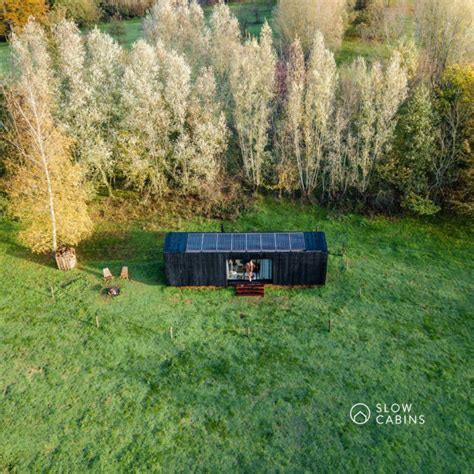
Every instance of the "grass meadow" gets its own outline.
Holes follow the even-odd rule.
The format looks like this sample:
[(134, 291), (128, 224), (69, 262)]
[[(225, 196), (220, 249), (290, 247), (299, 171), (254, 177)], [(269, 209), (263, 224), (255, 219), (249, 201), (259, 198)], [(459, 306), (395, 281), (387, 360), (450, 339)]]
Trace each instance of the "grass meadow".
[[(420, 220), (342, 215), (311, 206), (261, 199), (234, 221), (225, 223), (227, 230), (320, 229), (326, 232), (331, 255), (326, 287), (307, 289), (269, 288), (264, 299), (236, 298), (231, 289), (178, 289), (165, 286), (162, 250), (165, 230), (218, 230), (220, 222), (203, 218), (158, 214), (122, 222), (117, 219), (98, 219), (96, 235), (78, 249), (79, 269), (61, 274), (46, 257), (35, 257), (17, 243), (18, 224), (2, 217), (0, 224), (0, 472), (81, 472), (86, 470), (117, 472), (310, 472), (472, 472), (472, 409), (473, 253), (472, 226), (449, 217)], [(374, 419), (359, 427), (348, 418), (351, 406), (359, 401), (373, 407), (377, 403), (412, 403), (414, 413), (426, 417), (424, 425), (377, 425)], [(122, 294), (114, 300), (102, 296), (101, 267), (108, 266), (116, 276), (122, 265), (128, 265), (132, 280), (121, 284)]]

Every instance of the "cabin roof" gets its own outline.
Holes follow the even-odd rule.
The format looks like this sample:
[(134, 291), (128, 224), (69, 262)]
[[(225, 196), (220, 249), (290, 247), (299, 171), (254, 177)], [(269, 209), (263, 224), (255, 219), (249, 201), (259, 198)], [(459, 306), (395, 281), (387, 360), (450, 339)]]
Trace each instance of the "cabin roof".
[(171, 232), (166, 235), (164, 253), (253, 253), (258, 252), (263, 253), (282, 252), (287, 253), (315, 251), (328, 252), (324, 232), (292, 232), (253, 232), (239, 233), (197, 232), (193, 233), (183, 232)]

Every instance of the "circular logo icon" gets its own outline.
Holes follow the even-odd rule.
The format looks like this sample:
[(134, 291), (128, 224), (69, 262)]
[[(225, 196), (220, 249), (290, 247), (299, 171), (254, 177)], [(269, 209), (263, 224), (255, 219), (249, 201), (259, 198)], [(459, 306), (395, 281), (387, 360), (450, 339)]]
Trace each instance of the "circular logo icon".
[(369, 420), (371, 415), (371, 411), (367, 405), (363, 403), (358, 403), (353, 405), (350, 411), (350, 418), (355, 424), (360, 425), (366, 424)]

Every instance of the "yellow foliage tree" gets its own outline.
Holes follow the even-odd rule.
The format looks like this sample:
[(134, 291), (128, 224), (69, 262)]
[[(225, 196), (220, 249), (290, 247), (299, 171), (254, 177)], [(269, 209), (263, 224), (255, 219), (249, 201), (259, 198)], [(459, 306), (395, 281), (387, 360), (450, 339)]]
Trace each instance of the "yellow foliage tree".
[(19, 218), (23, 226), (20, 236), (21, 241), (34, 252), (43, 253), (50, 251), (57, 252), (61, 246), (75, 246), (92, 232), (92, 223), (87, 212), (86, 199), (81, 170), (71, 159), (70, 147), (71, 142), (55, 123), (52, 112), (54, 107), (54, 79), (51, 72), (51, 61), (47, 51), (44, 31), (34, 22), (29, 22), (20, 36), (13, 34), (12, 43), (13, 55), (19, 75), (16, 81), (6, 92), (6, 102), (9, 115), (9, 138), (16, 151), (7, 161), (9, 176), (6, 187), (10, 198), (12, 213)]
[(43, 19), (47, 11), (47, 5), (45, 0), (2, 0), (0, 7), (0, 37), (5, 37), (12, 31), (23, 26), (27, 23), (30, 16), (32, 16), (39, 20)]

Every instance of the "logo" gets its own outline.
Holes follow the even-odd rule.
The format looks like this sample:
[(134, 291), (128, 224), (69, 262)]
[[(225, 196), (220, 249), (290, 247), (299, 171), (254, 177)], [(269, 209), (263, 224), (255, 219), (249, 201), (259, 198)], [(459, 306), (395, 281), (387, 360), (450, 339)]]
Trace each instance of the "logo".
[(364, 403), (357, 403), (350, 409), (350, 417), (353, 422), (358, 425), (364, 425), (370, 420), (373, 412), (375, 425), (391, 425), (395, 426), (406, 425), (424, 425), (426, 421), (424, 414), (417, 413), (413, 408), (413, 403), (393, 403), (389, 404), (385, 403), (376, 403), (372, 410)]
[(369, 420), (371, 415), (371, 411), (367, 405), (363, 403), (358, 403), (353, 405), (350, 411), (350, 418), (355, 424), (360, 425), (366, 424)]

